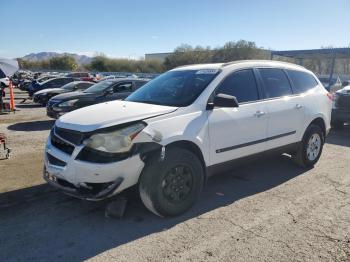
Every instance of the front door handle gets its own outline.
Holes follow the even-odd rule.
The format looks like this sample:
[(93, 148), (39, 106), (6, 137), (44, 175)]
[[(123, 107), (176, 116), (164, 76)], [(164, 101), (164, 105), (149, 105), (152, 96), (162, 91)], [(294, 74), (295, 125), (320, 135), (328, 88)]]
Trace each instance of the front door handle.
[(260, 111), (258, 111), (253, 115), (256, 117), (260, 117), (265, 115), (266, 113), (262, 111), (258, 110)]
[(301, 109), (303, 106), (300, 104), (296, 104), (295, 109)]

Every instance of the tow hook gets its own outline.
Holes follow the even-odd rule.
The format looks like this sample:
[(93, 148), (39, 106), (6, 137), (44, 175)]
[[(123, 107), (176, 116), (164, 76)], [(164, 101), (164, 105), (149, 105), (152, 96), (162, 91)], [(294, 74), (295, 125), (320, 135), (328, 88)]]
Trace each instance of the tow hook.
[(159, 160), (162, 161), (164, 161), (165, 157), (165, 146), (163, 146), (161, 150), (160, 156)]

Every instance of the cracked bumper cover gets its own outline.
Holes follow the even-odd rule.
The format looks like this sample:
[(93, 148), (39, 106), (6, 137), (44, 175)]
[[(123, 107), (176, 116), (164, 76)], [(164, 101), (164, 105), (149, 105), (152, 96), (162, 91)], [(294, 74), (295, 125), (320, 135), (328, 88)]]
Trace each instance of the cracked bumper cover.
[[(51, 144), (51, 140), (49, 135), (45, 150), (44, 165), (44, 172), (43, 177), (49, 184), (68, 194), (82, 199), (93, 200), (101, 200), (110, 197), (119, 193), (125, 189), (130, 187), (136, 184), (144, 166), (144, 163), (141, 159), (139, 154), (134, 155), (124, 160), (110, 163), (93, 163), (75, 159), (84, 146), (76, 146), (72, 154), (70, 155), (60, 150)], [(49, 156), (53, 156), (58, 162), (58, 164), (49, 161)], [(95, 189), (89, 190), (90, 186)], [(94, 187), (96, 186), (98, 190)]]
[(86, 200), (102, 200), (109, 197), (113, 195), (113, 194), (118, 188), (123, 181), (124, 180), (122, 177), (118, 177), (115, 181), (109, 184), (104, 188), (99, 191), (94, 193), (86, 188), (80, 188), (76, 187), (68, 182), (60, 179), (55, 176), (48, 173), (44, 167), (44, 169), (43, 176), (46, 182), (50, 184), (52, 186), (64, 192), (65, 193), (78, 198)]

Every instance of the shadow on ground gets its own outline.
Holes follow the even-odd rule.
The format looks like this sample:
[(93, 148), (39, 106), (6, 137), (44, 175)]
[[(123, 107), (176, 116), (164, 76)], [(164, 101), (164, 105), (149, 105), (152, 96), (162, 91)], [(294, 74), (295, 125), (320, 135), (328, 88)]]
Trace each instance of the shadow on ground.
[(349, 124), (347, 125), (346, 125), (342, 128), (335, 129), (331, 129), (331, 130), (327, 138), (326, 139), (326, 143), (342, 146), (345, 146), (350, 147), (350, 124)]
[(34, 187), (0, 194), (0, 261), (4, 261), (10, 258), (14, 260), (48, 260), (52, 261), (59, 260), (85, 260), (108, 250), (157, 232), (169, 229), (181, 222), (201, 215), (212, 210), (231, 204), (240, 199), (268, 190), (296, 177), (306, 171), (293, 165), (287, 156), (276, 156), (262, 159), (252, 165), (238, 168), (225, 174), (214, 176), (208, 181), (208, 185), (204, 188), (201, 198), (195, 206), (185, 214), (179, 217), (163, 219), (151, 214), (143, 205), (134, 190), (127, 191), (128, 204), (124, 218), (120, 220), (105, 218), (104, 211), (106, 203), (100, 202), (95, 203), (82, 201), (66, 196), (44, 184)]
[(8, 130), (17, 131), (39, 131), (50, 130), (54, 124), (55, 122), (55, 120), (44, 120), (40, 121), (36, 121), (24, 122), (13, 124), (8, 126)]

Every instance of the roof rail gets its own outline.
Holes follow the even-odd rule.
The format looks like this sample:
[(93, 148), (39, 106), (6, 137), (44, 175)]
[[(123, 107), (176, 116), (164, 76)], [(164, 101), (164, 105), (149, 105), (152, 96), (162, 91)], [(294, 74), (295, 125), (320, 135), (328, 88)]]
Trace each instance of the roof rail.
[(303, 69), (306, 69), (302, 66), (297, 64), (281, 61), (275, 60), (236, 60), (238, 61), (234, 61), (228, 62), (223, 64), (222, 67), (224, 67), (234, 64), (245, 62), (267, 62), (272, 63), (270, 62), (281, 64), (290, 65), (299, 67)]

